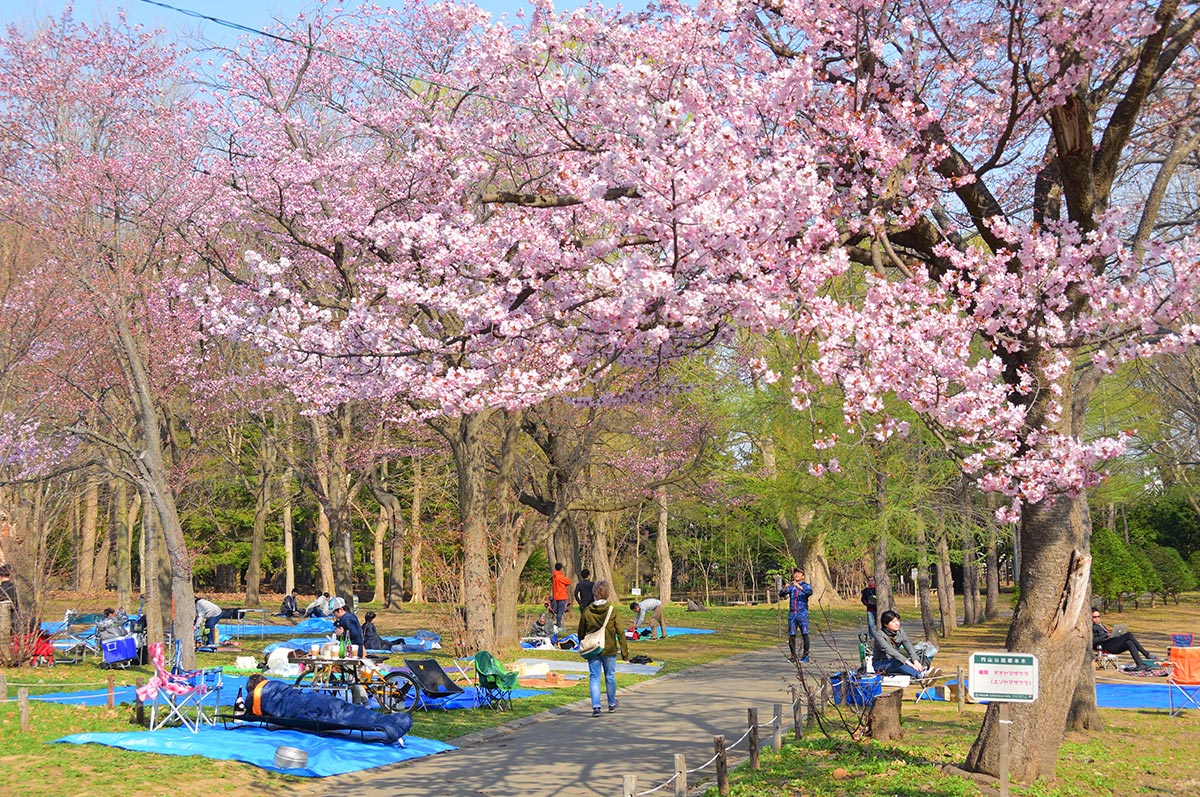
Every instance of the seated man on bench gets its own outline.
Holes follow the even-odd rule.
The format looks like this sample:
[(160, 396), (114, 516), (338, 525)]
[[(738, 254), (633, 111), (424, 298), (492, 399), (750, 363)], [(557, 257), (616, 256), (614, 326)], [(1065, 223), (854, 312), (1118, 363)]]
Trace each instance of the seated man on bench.
[(412, 728), (413, 718), (406, 713), (382, 714), (332, 695), (298, 689), (287, 683), (257, 674), (250, 677), (247, 684), (248, 695), (243, 711), (235, 711), (235, 719), (266, 722), (284, 727), (307, 728), (314, 730), (342, 730), (381, 731), (389, 744), (402, 743), (402, 737)]

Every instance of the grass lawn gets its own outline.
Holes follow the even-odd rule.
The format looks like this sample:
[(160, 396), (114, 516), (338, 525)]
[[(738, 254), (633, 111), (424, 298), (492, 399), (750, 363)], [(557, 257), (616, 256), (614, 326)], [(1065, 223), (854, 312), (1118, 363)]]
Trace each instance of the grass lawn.
[[(240, 763), (138, 753), (97, 746), (54, 745), (47, 742), (74, 732), (134, 730), (131, 707), (83, 708), (34, 702), (31, 732), (21, 733), (15, 701), (0, 705), (0, 793), (27, 797), (79, 795), (175, 795), (183, 784), (188, 792), (214, 795), (313, 794), (329, 789), (328, 780), (283, 776)], [(829, 737), (813, 732), (800, 741), (788, 740), (781, 755), (766, 753), (759, 773), (742, 768), (734, 771), (734, 795), (784, 795), (985, 794), (975, 783), (943, 773), (941, 764), (962, 761), (978, 729), (983, 709), (971, 705), (960, 715), (953, 704), (909, 701), (903, 707), (905, 739), (887, 744), (850, 742), (847, 731), (830, 726)], [(1013, 795), (1200, 795), (1200, 717), (1194, 711), (1172, 721), (1164, 711), (1101, 710), (1106, 729), (1103, 733), (1070, 735), (1061, 749), (1058, 783), (1026, 789), (1014, 787)], [(667, 614), (668, 625), (714, 628), (720, 633), (635, 644), (635, 649), (665, 663), (664, 674), (782, 641), (780, 612), (774, 606), (718, 608), (693, 615), (672, 607)], [(471, 710), (417, 712), (413, 735), (445, 741), (586, 698), (586, 681), (539, 697), (515, 701), (513, 713)], [(1170, 632), (1200, 631), (1200, 595), (1190, 595), (1181, 606), (1147, 608), (1105, 617), (1109, 623), (1126, 623), (1154, 654), (1164, 653)], [(8, 698), (15, 698), (17, 684), (28, 684), (32, 695), (105, 683), (108, 673), (90, 664), (7, 670)], [(960, 630), (942, 644), (937, 663), (951, 672), (972, 650), (1002, 649), (1005, 625), (1000, 623)], [(402, 613), (376, 610), (384, 637), (441, 626), (446, 613), (434, 607), (406, 607)], [(500, 650), (501, 660), (511, 662), (519, 656), (578, 660), (571, 652)], [(846, 625), (860, 623), (860, 611), (849, 608), (823, 615), (820, 621)], [(118, 686), (150, 676), (150, 667), (115, 672)], [(235, 654), (200, 654), (200, 665), (232, 664)], [(911, 604), (902, 608), (911, 635), (915, 631)], [(244, 653), (257, 653), (265, 643), (250, 640)], [(620, 676), (622, 686), (646, 677)], [(438, 651), (449, 672), (449, 652)]]

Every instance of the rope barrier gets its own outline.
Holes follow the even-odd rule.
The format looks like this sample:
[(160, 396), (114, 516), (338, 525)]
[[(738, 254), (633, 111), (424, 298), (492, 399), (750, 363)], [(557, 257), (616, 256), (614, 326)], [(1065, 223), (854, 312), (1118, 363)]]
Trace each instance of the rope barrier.
[(636, 793), (635, 797), (645, 797), (645, 795), (649, 795), (661, 790), (673, 784), (678, 777), (678, 772), (664, 782), (652, 788), (645, 791), (641, 791)]

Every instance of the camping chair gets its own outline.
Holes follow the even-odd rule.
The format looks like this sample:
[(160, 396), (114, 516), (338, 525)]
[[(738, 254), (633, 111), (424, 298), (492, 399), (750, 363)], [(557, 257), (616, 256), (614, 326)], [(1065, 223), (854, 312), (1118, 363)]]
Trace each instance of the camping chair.
[(1194, 641), (1194, 635), (1191, 633), (1172, 634), (1172, 647), (1188, 648), (1192, 646)]
[(488, 651), (479, 651), (473, 658), (477, 680), (477, 689), (479, 697), (483, 704), (498, 710), (512, 709), (512, 690), (517, 687), (519, 674), (507, 671)]
[(1168, 658), (1168, 674), (1167, 683), (1169, 691), (1169, 708), (1171, 717), (1179, 716), (1186, 708), (1200, 709), (1200, 648), (1192, 647), (1170, 647)]
[(456, 696), (465, 693), (463, 687), (453, 682), (436, 659), (404, 659), (404, 663), (418, 687), (420, 693), (414, 696), (414, 701), (421, 708), (427, 710), (430, 706), (430, 701), (441, 701), (437, 707), (445, 708), (446, 702)]
[(95, 656), (99, 650), (95, 626), (104, 618), (98, 614), (80, 614), (73, 610), (67, 610), (61, 623), (54, 624), (55, 629), (52, 634), (51, 643), (54, 648), (56, 663), (76, 663), (85, 662), (89, 654)]
[(1102, 671), (1107, 669), (1119, 670), (1119, 655), (1112, 653), (1108, 653), (1098, 646), (1093, 649), (1093, 665), (1095, 670)]
[(176, 721), (193, 733), (197, 732), (202, 724), (216, 724), (216, 710), (220, 703), (220, 691), (222, 684), (222, 667), (184, 671), (174, 667), (170, 672), (165, 668), (163, 643), (155, 643), (149, 647), (155, 673), (144, 686), (136, 690), (140, 701), (153, 700), (150, 717), (150, 731), (158, 730)]

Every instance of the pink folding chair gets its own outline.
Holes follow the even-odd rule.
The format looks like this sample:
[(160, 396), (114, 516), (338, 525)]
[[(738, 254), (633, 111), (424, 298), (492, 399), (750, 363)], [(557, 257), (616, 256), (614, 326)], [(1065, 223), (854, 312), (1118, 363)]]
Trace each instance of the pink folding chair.
[(215, 724), (222, 679), (222, 667), (185, 671), (168, 671), (165, 666), (163, 643), (153, 643), (149, 650), (155, 673), (144, 686), (137, 690), (138, 699), (144, 702), (152, 701), (149, 727), (152, 731), (177, 723), (194, 733), (198, 732), (202, 724)]

